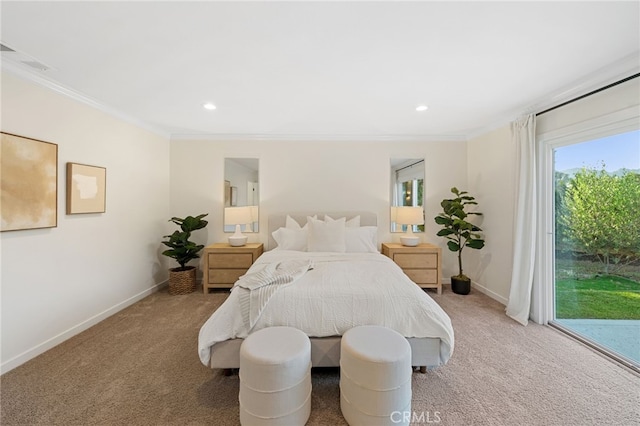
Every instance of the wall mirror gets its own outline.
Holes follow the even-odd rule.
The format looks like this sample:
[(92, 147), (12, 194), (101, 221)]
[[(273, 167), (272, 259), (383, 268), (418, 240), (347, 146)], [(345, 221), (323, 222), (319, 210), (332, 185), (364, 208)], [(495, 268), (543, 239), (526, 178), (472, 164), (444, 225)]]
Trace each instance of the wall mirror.
[[(257, 158), (225, 158), (224, 167), (224, 208), (225, 208), (223, 224), (224, 228), (224, 232), (235, 232), (236, 225), (240, 225), (242, 232), (250, 233), (259, 231), (259, 161)], [(241, 213), (242, 220), (247, 222), (235, 224), (230, 211), (233, 211), (233, 216), (238, 217), (238, 213)], [(226, 209), (234, 206), (233, 210)]]
[[(407, 232), (409, 227), (415, 232), (424, 232), (424, 182), (425, 172), (424, 159), (414, 158), (392, 158), (391, 161), (390, 185), (391, 195), (391, 232)], [(403, 207), (420, 207), (420, 217), (416, 217), (416, 209), (403, 209)]]

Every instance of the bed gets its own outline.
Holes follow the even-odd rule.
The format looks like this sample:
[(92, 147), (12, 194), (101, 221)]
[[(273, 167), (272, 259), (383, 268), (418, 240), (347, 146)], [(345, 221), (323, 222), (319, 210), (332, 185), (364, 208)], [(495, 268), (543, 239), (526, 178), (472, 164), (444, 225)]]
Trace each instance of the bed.
[[(303, 213), (270, 215), (268, 223), (269, 242), (266, 250), (233, 287), (228, 298), (211, 316), (200, 329), (198, 347), (201, 362), (209, 367), (219, 369), (239, 369), (239, 350), (243, 339), (251, 332), (270, 326), (285, 325), (299, 328), (310, 336), (312, 365), (316, 367), (339, 367), (340, 353), (340, 335), (350, 328), (359, 325), (380, 325), (392, 328), (406, 337), (412, 348), (412, 365), (425, 372), (427, 368), (445, 364), (451, 356), (454, 346), (454, 334), (449, 317), (431, 297), (408, 278), (396, 264), (377, 250), (376, 214), (365, 212), (335, 212), (324, 214), (311, 214)], [(257, 284), (265, 281), (266, 277), (271, 280), (269, 285)], [(308, 216), (316, 219), (307, 223)], [(289, 281), (281, 282), (285, 276)]]

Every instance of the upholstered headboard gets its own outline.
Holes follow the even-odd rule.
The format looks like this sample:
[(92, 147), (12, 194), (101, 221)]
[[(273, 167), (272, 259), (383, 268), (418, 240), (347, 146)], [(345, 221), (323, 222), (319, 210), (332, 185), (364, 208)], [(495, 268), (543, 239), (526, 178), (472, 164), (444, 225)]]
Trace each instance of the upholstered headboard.
[(377, 226), (377, 216), (375, 213), (363, 211), (344, 211), (340, 212), (326, 212), (322, 213), (314, 212), (302, 212), (280, 213), (270, 214), (268, 218), (268, 241), (267, 250), (270, 250), (278, 246), (273, 238), (272, 233), (281, 227), (286, 226), (286, 218), (288, 215), (295, 220), (303, 226), (307, 221), (307, 217), (317, 215), (318, 219), (323, 220), (325, 214), (326, 214), (335, 219), (344, 217), (348, 220), (356, 216), (360, 215), (360, 226)]

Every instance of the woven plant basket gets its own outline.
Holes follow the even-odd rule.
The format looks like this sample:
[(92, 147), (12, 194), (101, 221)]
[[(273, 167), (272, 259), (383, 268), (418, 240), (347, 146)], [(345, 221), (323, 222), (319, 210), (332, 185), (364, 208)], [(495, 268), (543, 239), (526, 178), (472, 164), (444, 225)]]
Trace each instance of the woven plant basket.
[(173, 268), (169, 270), (169, 295), (178, 295), (192, 293), (196, 288), (196, 267), (190, 267), (190, 269), (182, 271), (175, 271), (179, 268)]

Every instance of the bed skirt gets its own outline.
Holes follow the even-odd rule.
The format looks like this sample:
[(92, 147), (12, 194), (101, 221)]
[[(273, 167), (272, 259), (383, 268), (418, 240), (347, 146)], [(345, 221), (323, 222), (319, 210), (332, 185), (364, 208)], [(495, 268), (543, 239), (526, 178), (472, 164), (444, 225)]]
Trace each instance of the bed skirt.
[[(341, 336), (333, 337), (314, 337), (310, 338), (311, 344), (311, 359), (313, 367), (338, 367), (340, 359), (340, 346)], [(440, 338), (407, 338), (412, 350), (412, 366), (417, 367), (434, 367), (440, 365)], [(233, 339), (217, 343), (211, 348), (211, 356), (210, 367), (217, 369), (230, 369), (239, 368), (240, 361), (239, 359), (240, 345), (244, 339)]]

